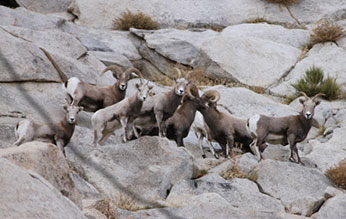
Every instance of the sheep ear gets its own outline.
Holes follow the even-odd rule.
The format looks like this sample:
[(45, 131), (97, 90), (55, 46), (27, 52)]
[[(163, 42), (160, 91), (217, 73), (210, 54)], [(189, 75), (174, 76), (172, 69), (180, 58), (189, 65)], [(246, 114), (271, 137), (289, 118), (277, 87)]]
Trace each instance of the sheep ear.
[(119, 74), (115, 72), (112, 73), (112, 74), (114, 78), (119, 79)]
[(177, 81), (177, 79), (174, 75), (173, 79), (176, 83)]
[(68, 105), (65, 104), (63, 107), (65, 111), (67, 111)]
[(304, 104), (305, 100), (303, 99), (299, 99), (299, 102), (302, 104)]
[(150, 90), (154, 87), (151, 85), (148, 86), (149, 90)]
[(83, 106), (79, 106), (79, 111), (83, 111), (84, 109), (84, 107)]
[(140, 86), (137, 82), (135, 85), (138, 90)]
[(320, 104), (322, 102), (319, 100), (317, 101), (315, 101), (316, 106)]

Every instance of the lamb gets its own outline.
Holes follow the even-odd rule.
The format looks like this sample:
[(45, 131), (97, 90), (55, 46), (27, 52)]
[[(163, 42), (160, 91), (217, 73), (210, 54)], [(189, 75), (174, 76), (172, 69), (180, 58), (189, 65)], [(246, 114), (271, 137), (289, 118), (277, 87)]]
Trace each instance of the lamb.
[[(247, 122), (247, 128), (249, 133), (254, 139), (250, 146), (251, 149), (260, 161), (262, 158), (262, 154), (259, 152), (258, 147), (266, 143), (264, 142), (275, 144), (287, 145), (288, 142), (290, 146), (290, 155), (289, 160), (293, 162), (302, 163), (297, 150), (296, 143), (303, 141), (306, 137), (312, 125), (312, 119), (314, 115), (314, 110), (316, 106), (320, 104), (320, 101), (315, 99), (319, 96), (325, 95), (323, 94), (316, 94), (314, 97), (310, 98), (303, 92), (300, 92), (304, 95), (305, 99), (299, 99), (299, 101), (303, 106), (303, 108), (299, 115), (294, 115), (282, 117), (270, 117), (263, 115), (255, 115), (250, 117)], [(297, 161), (294, 157), (294, 153), (297, 155)]]
[(56, 123), (44, 124), (38, 123), (34, 121), (27, 119), (18, 122), (15, 128), (15, 134), (17, 141), (13, 144), (17, 146), (25, 142), (37, 140), (52, 143), (58, 146), (58, 147), (63, 153), (65, 155), (64, 147), (68, 144), (74, 132), (77, 114), (83, 109), (83, 107), (66, 105), (64, 106), (65, 112), (65, 117), (60, 121)]
[(118, 80), (111, 86), (100, 86), (92, 85), (82, 81), (75, 77), (71, 78), (62, 85), (67, 93), (68, 98), (72, 101), (71, 105), (78, 105), (83, 106), (85, 111), (91, 112), (95, 112), (98, 110), (114, 104), (124, 99), (126, 94), (127, 84), (129, 80), (142, 75), (139, 70), (135, 68), (128, 68), (125, 72), (119, 67), (115, 65), (111, 65), (105, 68), (101, 74), (103, 74), (109, 70), (113, 71), (113, 76)]
[[(134, 123), (137, 128), (141, 129), (145, 129), (153, 127), (157, 124), (159, 131), (159, 136), (161, 137), (166, 136), (165, 130), (165, 122), (168, 118), (172, 116), (175, 111), (180, 104), (182, 98), (185, 93), (186, 88), (190, 83), (192, 81), (185, 79), (188, 78), (191, 72), (187, 73), (186, 77), (181, 77), (181, 73), (179, 69), (176, 68), (178, 75), (178, 79), (174, 78), (175, 83), (176, 83), (173, 89), (167, 92), (163, 92), (147, 98), (149, 99), (144, 103), (141, 111), (139, 116)], [(135, 135), (138, 139), (139, 134), (135, 132)]]
[[(229, 157), (229, 148), (231, 151), (231, 157), (234, 157), (233, 150), (235, 141), (238, 142), (243, 143), (245, 147), (251, 143), (252, 139), (247, 131), (246, 126), (246, 120), (243, 120), (230, 115), (231, 114), (221, 112), (216, 108), (217, 102), (220, 98), (220, 93), (214, 90), (209, 90), (204, 93), (201, 98), (202, 101), (197, 109), (200, 111), (203, 116), (204, 120), (204, 127), (206, 131), (207, 138), (210, 149), (212, 149), (211, 141), (217, 141), (223, 149), (227, 158)], [(218, 158), (214, 151), (215, 150), (211, 150), (214, 156)], [(200, 146), (202, 148), (201, 144), (201, 140), (199, 140)]]
[[(91, 118), (91, 121), (94, 132), (94, 143), (95, 147), (103, 142), (117, 129), (123, 127), (124, 129), (123, 142), (126, 142), (128, 138), (128, 129), (132, 128), (132, 124), (133, 120), (137, 117), (142, 107), (143, 103), (146, 99), (152, 87), (148, 85), (148, 80), (145, 84), (141, 79), (140, 84), (136, 84), (137, 91), (135, 95), (127, 98), (115, 104), (99, 110), (95, 112)], [(101, 137), (99, 140), (99, 135)]]

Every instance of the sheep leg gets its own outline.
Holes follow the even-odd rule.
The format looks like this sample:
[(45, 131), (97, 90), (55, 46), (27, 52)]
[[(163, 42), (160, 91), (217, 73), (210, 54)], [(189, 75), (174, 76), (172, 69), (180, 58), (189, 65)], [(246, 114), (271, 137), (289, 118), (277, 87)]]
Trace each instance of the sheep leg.
[(61, 139), (55, 139), (56, 144), (65, 157), (66, 157), (65, 151), (64, 148), (64, 141)]
[(210, 140), (206, 139), (208, 140), (206, 140), (210, 150), (213, 156), (217, 159), (219, 159), (219, 157), (217, 153), (216, 154), (213, 146)]
[(178, 146), (180, 146), (185, 147), (183, 141), (182, 133), (178, 132), (177, 131), (175, 138), (175, 140)]
[[(234, 156), (233, 150), (234, 144), (234, 140), (233, 136), (229, 136), (231, 137), (228, 137), (226, 147), (226, 158), (230, 158), (230, 155), (231, 153), (231, 158), (235, 157)], [(230, 151), (230, 152), (229, 154), (229, 149)]]
[(98, 131), (96, 130), (94, 130), (94, 139), (93, 144), (96, 148), (98, 145)]
[(22, 136), (13, 144), (16, 146), (17, 146), (21, 145), (24, 141), (25, 140), (24, 136)]
[(159, 137), (165, 137), (164, 128), (163, 117), (163, 113), (159, 111), (155, 113), (155, 116), (159, 130)]
[[(297, 146), (296, 148), (295, 137), (294, 135), (290, 135), (289, 137), (288, 135), (288, 142), (290, 146), (290, 157), (289, 159), (291, 162), (302, 163), (299, 156)], [(294, 157), (294, 153), (295, 153), (297, 157), (297, 161)]]
[(195, 130), (195, 134), (198, 140), (198, 144), (202, 153), (202, 157), (205, 158), (206, 158), (206, 155), (204, 151), (202, 146), (203, 136), (201, 132), (196, 132)]
[(262, 158), (261, 154), (259, 150), (259, 147), (256, 145), (257, 139), (254, 139), (252, 143), (250, 144), (250, 148), (251, 150), (257, 158), (257, 159), (259, 162)]
[(102, 134), (102, 136), (100, 140), (97, 142), (101, 145), (103, 145), (103, 144), (110, 136), (113, 132), (114, 131), (104, 131)]
[(124, 143), (127, 142), (128, 134), (128, 117), (122, 117), (120, 118), (120, 122), (122, 126), (122, 127), (124, 130), (123, 141)]

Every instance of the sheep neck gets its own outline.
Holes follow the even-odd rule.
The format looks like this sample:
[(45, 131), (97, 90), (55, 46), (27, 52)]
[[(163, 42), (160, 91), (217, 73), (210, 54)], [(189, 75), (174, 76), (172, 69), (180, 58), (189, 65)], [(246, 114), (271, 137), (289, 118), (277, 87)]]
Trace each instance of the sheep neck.
[(143, 101), (138, 98), (136, 93), (136, 95), (132, 96), (128, 98), (129, 104), (130, 108), (129, 106), (129, 112), (127, 112), (131, 115), (138, 115), (140, 113), (143, 103)]
[(311, 128), (312, 124), (312, 119), (314, 118), (308, 119), (306, 119), (302, 112), (297, 116), (299, 121), (299, 122), (305, 133), (303, 134), (307, 134)]
[(214, 127), (215, 121), (218, 121), (220, 116), (220, 112), (217, 110), (216, 106), (212, 106), (207, 109), (203, 109), (199, 111), (202, 113), (204, 120), (208, 126), (212, 129)]
[(169, 100), (169, 104), (167, 108), (166, 109), (169, 115), (168, 114), (169, 118), (175, 111), (180, 104), (182, 97), (182, 96), (177, 95), (175, 92), (175, 88), (172, 89), (172, 90), (167, 93), (167, 100)]

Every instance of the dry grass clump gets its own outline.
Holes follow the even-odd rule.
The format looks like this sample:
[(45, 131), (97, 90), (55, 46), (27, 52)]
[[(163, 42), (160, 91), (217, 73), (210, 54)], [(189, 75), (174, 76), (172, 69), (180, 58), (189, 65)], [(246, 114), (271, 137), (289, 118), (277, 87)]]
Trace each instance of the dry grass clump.
[(245, 23), (266, 23), (270, 24), (272, 23), (263, 17), (258, 17), (256, 18), (245, 21)]
[(266, 0), (271, 3), (281, 4), (288, 5), (298, 3), (301, 1), (299, 0)]
[(113, 20), (113, 27), (114, 29), (123, 30), (128, 30), (131, 28), (143, 29), (150, 30), (154, 30), (159, 28), (159, 24), (150, 17), (141, 12), (133, 13), (131, 11), (127, 10), (126, 12), (121, 13), (121, 16)]
[(305, 72), (305, 76), (299, 80), (295, 83), (290, 85), (292, 86), (299, 92), (301, 91), (305, 93), (310, 97), (311, 97), (319, 93), (322, 93), (326, 95), (322, 98), (329, 100), (337, 99), (340, 88), (338, 84), (336, 82), (336, 78), (335, 78), (328, 76), (325, 80), (324, 75), (324, 74), (322, 69), (318, 67), (313, 66)]
[(107, 219), (118, 219), (119, 217), (118, 211), (117, 211), (115, 202), (111, 199), (110, 198), (106, 198), (102, 200), (101, 200), (96, 203), (95, 208), (107, 217)]
[(324, 19), (317, 27), (312, 30), (311, 39), (310, 38), (312, 46), (314, 44), (326, 42), (335, 42), (343, 37), (345, 37), (346, 33), (343, 29), (343, 27), (327, 19)]
[(134, 198), (127, 196), (121, 195), (119, 199), (115, 201), (115, 205), (119, 208), (131, 211), (138, 211), (136, 210), (147, 209), (144, 207), (139, 205)]
[(340, 161), (336, 167), (330, 168), (326, 171), (326, 176), (342, 189), (346, 189), (346, 159), (345, 159), (341, 161)]
[(258, 181), (257, 180), (257, 176), (255, 173), (245, 174), (244, 173), (240, 171), (238, 164), (239, 163), (239, 159), (235, 159), (235, 161), (225, 170), (221, 173), (221, 175), (224, 179), (229, 180), (235, 178), (245, 178), (250, 180), (254, 182)]

